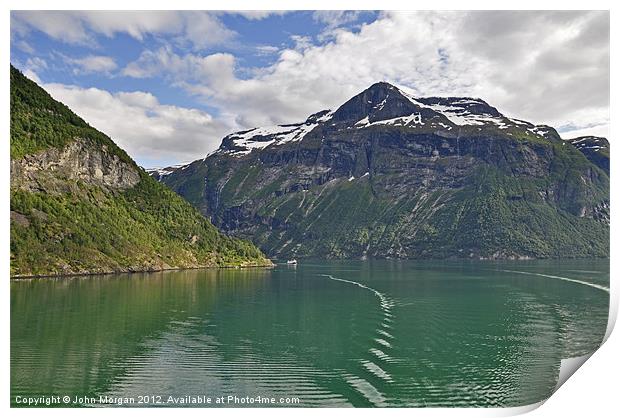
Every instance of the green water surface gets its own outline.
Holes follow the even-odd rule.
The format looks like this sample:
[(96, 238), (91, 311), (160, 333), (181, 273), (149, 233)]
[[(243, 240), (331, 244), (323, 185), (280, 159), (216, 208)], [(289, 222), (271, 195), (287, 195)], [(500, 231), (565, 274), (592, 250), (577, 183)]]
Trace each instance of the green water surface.
[(556, 384), (561, 359), (589, 354), (601, 344), (607, 322), (609, 298), (609, 260), (565, 260), (561, 261), (481, 262), (314, 261), (271, 269), (201, 270), (11, 281), (11, 404), (21, 406), (16, 397), (71, 396), (71, 406), (94, 405), (88, 398), (132, 398), (167, 407), (169, 397), (200, 396), (215, 398), (223, 396), (276, 398), (277, 405), (228, 403), (221, 406), (506, 406), (526, 405), (547, 398)]

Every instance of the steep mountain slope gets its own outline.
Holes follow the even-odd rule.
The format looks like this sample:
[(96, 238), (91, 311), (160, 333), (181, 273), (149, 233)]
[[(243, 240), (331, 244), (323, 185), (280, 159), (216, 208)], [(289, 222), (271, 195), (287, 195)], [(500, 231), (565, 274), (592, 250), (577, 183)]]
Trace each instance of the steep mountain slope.
[(42, 89), (11, 66), (11, 276), (146, 270), (182, 267), (258, 265), (271, 264), (260, 251), (250, 243), (223, 235), (190, 205), (174, 193), (151, 178), (105, 135), (91, 127), (62, 104), (54, 100)]
[(587, 159), (605, 171), (609, 176), (610, 170), (610, 166), (609, 143), (607, 139), (601, 137), (589, 136), (585, 136), (567, 140), (569, 142), (585, 155)]
[(506, 117), (483, 100), (468, 98), (418, 98), (388, 83), (376, 83), (335, 110), (313, 114), (303, 123), (254, 129), (227, 135), (216, 152), (181, 169), (168, 171), (161, 180), (211, 218), (213, 223), (229, 233), (251, 239), (271, 257), (392, 258), (444, 258), (448, 257), (503, 258), (609, 256), (609, 179), (606, 172), (591, 162), (572, 144), (562, 140), (554, 129)]

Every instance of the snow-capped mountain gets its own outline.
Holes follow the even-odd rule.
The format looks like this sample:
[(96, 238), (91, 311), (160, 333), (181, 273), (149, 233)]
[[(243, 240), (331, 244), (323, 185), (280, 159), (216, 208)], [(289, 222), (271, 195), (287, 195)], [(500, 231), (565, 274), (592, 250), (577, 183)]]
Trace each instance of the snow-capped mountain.
[(501, 258), (609, 256), (609, 179), (602, 139), (562, 140), (554, 128), (510, 118), (481, 99), (458, 97), (415, 97), (406, 90), (386, 83), (376, 83), (333, 110), (323, 110), (300, 123), (250, 129), (225, 136), (219, 149), (202, 159), (165, 175), (162, 181), (189, 201), (225, 232), (251, 240), (272, 257), (386, 258)]
[(332, 130), (351, 131), (373, 128), (389, 127), (414, 129), (422, 132), (431, 130), (453, 134), (464, 128), (482, 131), (485, 127), (489, 127), (506, 131), (506, 135), (515, 135), (510, 129), (525, 130), (542, 138), (553, 129), (544, 125), (535, 125), (528, 122), (507, 117), (481, 99), (462, 97), (439, 97), (417, 98), (405, 90), (384, 82), (372, 86), (364, 92), (348, 101), (335, 111), (327, 110), (311, 115), (306, 121), (300, 123), (262, 127), (233, 133), (225, 137), (220, 148), (217, 152), (238, 156), (246, 155), (253, 151), (289, 143), (299, 142), (316, 131)]

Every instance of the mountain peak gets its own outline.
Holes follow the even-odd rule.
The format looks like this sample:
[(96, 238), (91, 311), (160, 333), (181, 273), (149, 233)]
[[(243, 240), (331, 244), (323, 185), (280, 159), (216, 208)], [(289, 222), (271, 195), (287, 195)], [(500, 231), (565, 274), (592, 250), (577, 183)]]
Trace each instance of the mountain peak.
[(469, 125), (481, 125), (489, 122), (499, 126), (505, 126), (510, 121), (496, 109), (480, 98), (462, 97), (429, 97), (421, 98), (415, 97), (404, 88), (400, 88), (385, 81), (381, 81), (373, 84), (368, 88), (349, 100), (334, 112), (332, 119), (335, 123), (342, 122), (353, 123), (359, 126), (366, 126), (389, 121), (396, 121), (401, 125), (425, 125), (427, 121), (442, 127)]
[(398, 90), (398, 87), (389, 83), (389, 82), (384, 81), (380, 81), (373, 84), (366, 89), (366, 91), (373, 90), (394, 90), (394, 89)]
[(420, 107), (407, 97), (403, 93), (400, 89), (386, 82), (377, 82), (365, 90), (350, 99), (337, 109), (334, 113), (332, 119), (335, 122), (341, 122), (354, 120), (358, 121), (368, 116), (370, 121), (388, 119), (408, 115), (420, 110)]

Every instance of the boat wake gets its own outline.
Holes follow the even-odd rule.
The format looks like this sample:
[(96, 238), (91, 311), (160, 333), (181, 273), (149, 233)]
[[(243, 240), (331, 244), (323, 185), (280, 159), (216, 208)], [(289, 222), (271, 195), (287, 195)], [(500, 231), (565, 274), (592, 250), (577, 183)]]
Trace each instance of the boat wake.
[(539, 273), (528, 272), (509, 270), (503, 270), (501, 269), (497, 271), (521, 274), (537, 276), (551, 278), (579, 284), (591, 287), (608, 293), (611, 291), (607, 287), (600, 285), (584, 281), (560, 276), (550, 275)]
[[(392, 310), (395, 304), (393, 300), (381, 292), (364, 284), (355, 281), (338, 278), (327, 274), (320, 275), (328, 278), (328, 279), (354, 285), (373, 293), (378, 298), (382, 312), (382, 319), (379, 325), (375, 331), (377, 335), (372, 341), (377, 344), (369, 348), (368, 353), (373, 356), (372, 360), (364, 359), (358, 360), (363, 369), (372, 375), (372, 377), (378, 379), (381, 384), (394, 382), (392, 376), (384, 369), (391, 363), (395, 363), (395, 361), (388, 353), (392, 346), (393, 336), (389, 331), (392, 327), (393, 320), (394, 316)], [(371, 403), (378, 406), (385, 404), (385, 398), (381, 393), (371, 382), (358, 376), (348, 374), (344, 377), (347, 382), (367, 399)]]

